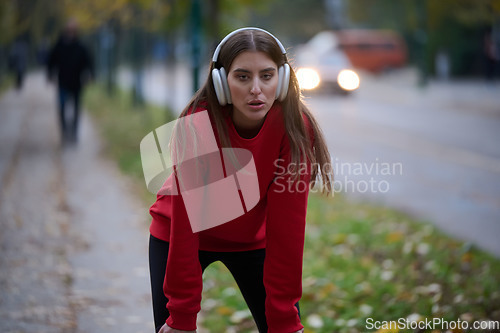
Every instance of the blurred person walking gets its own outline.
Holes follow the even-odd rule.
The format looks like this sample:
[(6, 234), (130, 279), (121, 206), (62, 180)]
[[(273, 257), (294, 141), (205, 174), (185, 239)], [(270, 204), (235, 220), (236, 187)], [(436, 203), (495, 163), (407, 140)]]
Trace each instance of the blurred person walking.
[(13, 72), (15, 76), (16, 87), (19, 91), (22, 87), (23, 83), (26, 69), (27, 65), (28, 51), (28, 47), (25, 41), (19, 38), (15, 41), (10, 50), (9, 55), (8, 61), (9, 69)]
[(484, 39), (484, 53), (486, 65), (485, 66), (485, 71), (486, 79), (491, 80), (495, 79), (498, 73), (498, 64), (500, 60), (500, 52), (498, 48), (497, 40), (495, 35), (493, 29), (488, 29), (485, 34)]
[[(55, 44), (49, 51), (47, 65), (48, 77), (49, 81), (54, 81), (55, 73), (57, 72), (58, 83), (59, 113), (61, 133), (63, 142), (76, 143), (80, 108), (80, 101), (82, 86), (93, 78), (94, 74), (93, 65), (93, 61), (90, 53), (80, 40), (78, 34), (78, 23), (74, 20), (70, 20), (67, 24), (63, 32)], [(69, 99), (72, 99), (74, 107), (71, 122), (68, 122), (68, 114), (66, 105)]]

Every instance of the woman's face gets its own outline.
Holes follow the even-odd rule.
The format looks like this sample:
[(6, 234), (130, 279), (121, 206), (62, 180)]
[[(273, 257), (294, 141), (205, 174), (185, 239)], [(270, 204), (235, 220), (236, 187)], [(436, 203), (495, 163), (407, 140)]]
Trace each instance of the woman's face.
[(228, 83), (231, 95), (233, 107), (233, 121), (236, 128), (246, 130), (259, 129), (262, 125), (267, 114), (274, 102), (278, 83), (278, 69), (276, 64), (265, 52), (250, 51), (246, 51), (239, 54), (233, 61), (228, 74)]

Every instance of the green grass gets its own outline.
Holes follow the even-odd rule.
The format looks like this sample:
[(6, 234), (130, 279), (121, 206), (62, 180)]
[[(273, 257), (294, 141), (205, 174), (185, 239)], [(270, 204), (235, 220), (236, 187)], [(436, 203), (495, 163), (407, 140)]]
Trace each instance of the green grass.
[(430, 224), (413, 221), (410, 217), (390, 209), (362, 204), (351, 203), (341, 197), (331, 200), (314, 197), (310, 201), (305, 258), (303, 309), (306, 314), (317, 314), (323, 319), (325, 327), (317, 332), (350, 331), (346, 326), (351, 326), (360, 331), (365, 329), (365, 319), (370, 317), (376, 320), (397, 320), (415, 314), (429, 318), (436, 317), (455, 322), (458, 318), (489, 319), (500, 320), (500, 261), (474, 248), (441, 234)]
[(8, 90), (15, 86), (13, 85), (15, 84), (13, 76), (10, 74), (3, 73), (5, 74), (1, 76), (0, 77), (0, 95), (2, 95)]
[[(331, 199), (311, 194), (309, 202), (304, 264), (303, 295), (301, 302), (302, 321), (306, 328), (306, 332), (367, 332), (365, 320), (390, 321), (418, 314), (420, 318), (442, 318), (448, 321), (467, 320), (500, 320), (500, 261), (474, 247), (444, 235), (428, 223), (415, 220), (406, 215), (391, 209), (353, 202), (339, 195)], [(123, 171), (137, 181), (138, 186), (146, 193), (140, 161), (139, 142), (150, 131), (172, 119), (166, 110), (149, 106), (137, 109), (130, 106), (131, 96), (121, 92), (110, 98), (103, 93), (102, 87), (94, 86), (86, 92), (85, 104), (99, 124), (102, 133), (107, 142), (107, 150)], [(204, 292), (202, 305), (203, 325), (211, 332), (226, 332), (231, 327), (234, 332), (255, 332), (253, 321), (232, 278), (225, 267), (218, 263), (209, 267), (204, 274)], [(155, 195), (145, 193), (143, 197), (147, 204), (152, 204)]]

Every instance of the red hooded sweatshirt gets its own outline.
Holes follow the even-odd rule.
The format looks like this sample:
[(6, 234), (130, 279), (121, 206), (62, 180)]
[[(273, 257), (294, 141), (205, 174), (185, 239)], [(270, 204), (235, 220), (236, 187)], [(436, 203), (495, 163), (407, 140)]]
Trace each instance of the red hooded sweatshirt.
[[(198, 257), (198, 250), (215, 251), (245, 251), (266, 248), (264, 268), (264, 283), (266, 291), (266, 317), (270, 333), (294, 332), (303, 328), (295, 305), (302, 296), (302, 270), (305, 224), (310, 175), (310, 165), (291, 165), (290, 160), (291, 155), (289, 139), (285, 130), (281, 106), (276, 102), (268, 113), (262, 127), (257, 135), (250, 139), (244, 139), (237, 132), (229, 116), (227, 121), (229, 137), (233, 148), (244, 148), (252, 153), (257, 173), (260, 199), (254, 207), (239, 217), (221, 225), (193, 234), (182, 195), (158, 195), (157, 200), (150, 209), (152, 220), (150, 231), (153, 236), (170, 243), (164, 286), (165, 295), (169, 300), (167, 307), (170, 313), (167, 323), (170, 327), (181, 330), (195, 330), (197, 314), (200, 310), (202, 287), (202, 273)], [(301, 177), (293, 181), (287, 170), (294, 167)], [(196, 113), (205, 109), (199, 108)]]

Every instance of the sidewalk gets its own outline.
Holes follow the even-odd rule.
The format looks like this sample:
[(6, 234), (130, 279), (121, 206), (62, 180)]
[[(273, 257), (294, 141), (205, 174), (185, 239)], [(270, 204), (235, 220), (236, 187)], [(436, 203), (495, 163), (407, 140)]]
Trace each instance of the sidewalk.
[(55, 109), (55, 91), (53, 86), (47, 86), (42, 72), (27, 77), (23, 91), (9, 91), (0, 98), (0, 283), (0, 331), (4, 333), (13, 332), (132, 333), (153, 332), (147, 253), (149, 216), (127, 180), (117, 170), (114, 164), (103, 157), (99, 138), (88, 117), (82, 112), (79, 143), (73, 147), (61, 147)]

